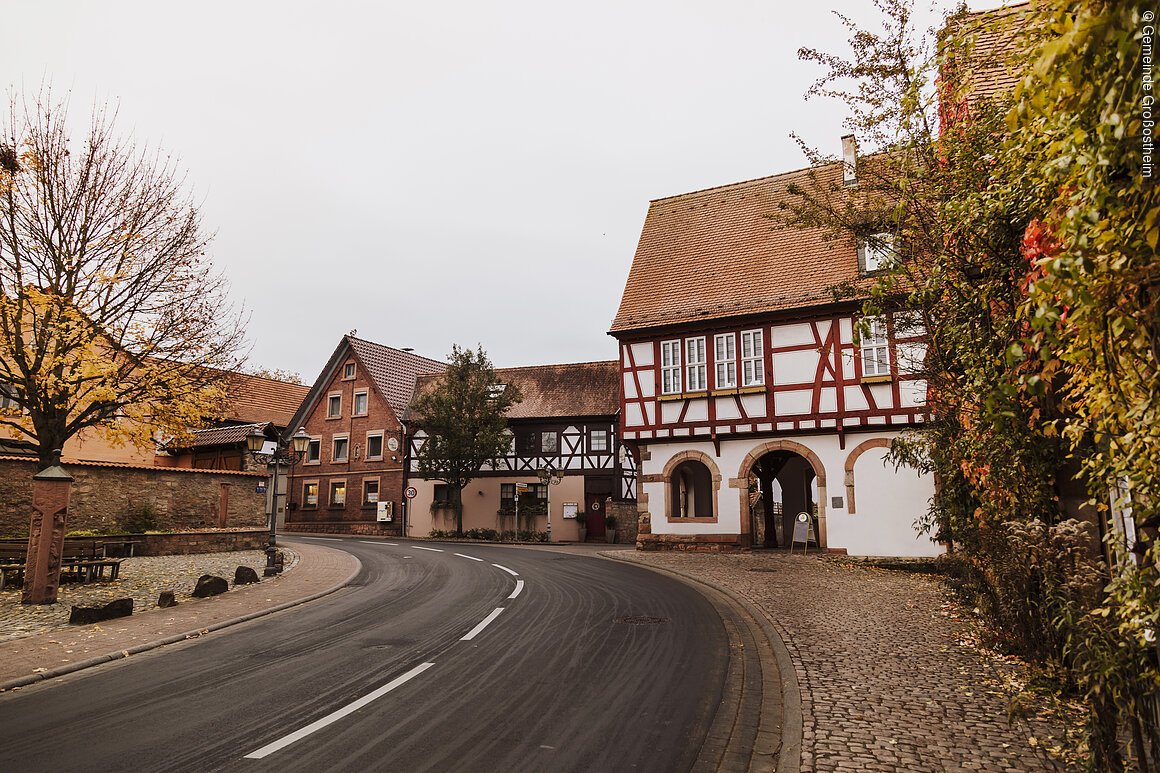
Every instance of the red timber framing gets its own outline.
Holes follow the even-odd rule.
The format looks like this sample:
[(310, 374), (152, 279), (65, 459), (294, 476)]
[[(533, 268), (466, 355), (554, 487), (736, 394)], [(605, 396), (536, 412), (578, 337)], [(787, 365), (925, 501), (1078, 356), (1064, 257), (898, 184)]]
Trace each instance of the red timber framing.
[[(889, 374), (865, 376), (861, 348), (854, 340), (855, 312), (849, 311), (794, 319), (783, 317), (777, 320), (697, 328), (687, 326), (666, 334), (654, 332), (646, 337), (621, 337), (621, 426), (624, 439), (629, 442), (687, 438), (716, 439), (724, 435), (793, 433), (832, 430), (839, 433), (920, 424), (925, 418), (922, 380), (914, 371), (924, 352), (921, 336), (898, 336), (894, 318), (886, 318)], [(741, 334), (755, 331), (761, 334), (763, 373), (761, 383), (744, 384), (741, 375)], [(718, 386), (715, 336), (735, 336), (733, 383)], [(704, 339), (704, 389), (687, 390), (689, 340)], [(662, 345), (677, 341), (679, 353), (680, 390), (675, 390), (670, 372), (670, 394), (662, 394)]]

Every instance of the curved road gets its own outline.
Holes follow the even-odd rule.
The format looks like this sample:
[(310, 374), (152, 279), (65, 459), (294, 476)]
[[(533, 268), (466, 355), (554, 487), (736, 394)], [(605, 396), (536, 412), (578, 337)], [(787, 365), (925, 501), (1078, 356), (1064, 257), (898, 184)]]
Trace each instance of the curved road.
[(599, 771), (680, 771), (694, 766), (728, 686), (729, 640), (721, 617), (703, 595), (680, 582), (634, 566), (555, 551), (489, 546), (343, 540), (322, 543), (354, 553), (364, 565), (353, 585), (316, 602), (238, 626), (197, 642), (172, 646), (0, 696), (0, 771), (118, 770), (371, 771), (378, 770)]

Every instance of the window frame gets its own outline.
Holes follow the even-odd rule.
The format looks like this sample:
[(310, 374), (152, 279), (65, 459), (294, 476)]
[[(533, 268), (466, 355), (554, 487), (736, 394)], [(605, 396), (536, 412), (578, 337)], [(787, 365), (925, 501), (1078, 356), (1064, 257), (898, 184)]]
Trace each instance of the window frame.
[[(381, 496), (381, 484), (380, 477), (376, 476), (362, 479), (361, 503), (363, 508), (373, 508), (377, 506)], [(372, 501), (368, 499), (368, 485), (373, 484), (375, 488), (375, 499)]]
[[(364, 417), (368, 415), (369, 409), (369, 390), (363, 389), (354, 392), (352, 398), (352, 417)], [(359, 411), (359, 398), (361, 397), (363, 401), (362, 411)]]
[[(764, 328), (741, 331), (740, 336), (739, 359), (740, 363), (741, 387), (765, 386), (764, 349)], [(753, 379), (747, 375), (746, 365), (752, 365)], [(745, 355), (747, 337), (751, 352), (749, 356)]]
[[(675, 339), (660, 342), (661, 351), (660, 364), (661, 395), (680, 394), (683, 388), (682, 367), (682, 343), (680, 339)], [(672, 358), (674, 352), (676, 354), (675, 363)]]
[[(705, 336), (692, 336), (684, 339), (684, 370), (686, 391), (694, 393), (707, 391), (707, 345)], [(690, 344), (695, 346), (698, 359), (694, 360), (690, 351)]]
[[(351, 448), (349, 434), (343, 433), (333, 435), (331, 439), (332, 441), (332, 448), (331, 463), (348, 463), (350, 459)], [(337, 444), (340, 442), (345, 443), (345, 455), (340, 458), (337, 454)]]
[(343, 373), (341, 380), (347, 381), (356, 379), (357, 371), (356, 363), (353, 360), (344, 362), (343, 367)]
[[(321, 462), (321, 436), (311, 436), (307, 445), (307, 449), (302, 462), (305, 465), (319, 465)], [(311, 449), (316, 449), (316, 453), (313, 459), (311, 457)]]
[[(333, 392), (328, 394), (327, 401), (326, 419), (338, 419), (342, 417), (342, 392)], [(333, 410), (337, 404), (337, 411)]]
[[(343, 479), (332, 479), (328, 481), (328, 508), (333, 509), (345, 509), (347, 500), (346, 494), (347, 492), (347, 482), (345, 478)], [(342, 502), (335, 502), (335, 492), (341, 487), (342, 495)]]
[[(737, 370), (737, 333), (718, 334), (714, 335), (714, 389), (734, 389), (738, 387)], [(721, 352), (723, 342), (726, 346), (726, 353)], [(729, 375), (730, 371), (732, 375), (730, 379)]]
[[(538, 432), (539, 438), (538, 446), (539, 456), (558, 456), (560, 453), (560, 437), (561, 433), (557, 430), (542, 430)], [(546, 442), (550, 437), (553, 441), (552, 448), (546, 448)]]
[[(889, 327), (885, 317), (864, 317), (862, 321), (866, 331), (859, 339), (859, 361), (862, 378), (877, 378), (890, 377), (892, 373), (892, 361), (889, 338)], [(866, 367), (870, 362), (874, 363), (873, 372)], [(867, 354), (875, 353), (872, 358), (868, 359)], [(877, 331), (880, 326), (881, 336), (877, 335)], [(883, 358), (878, 357), (879, 353), (884, 354)]]
[[(319, 509), (320, 481), (316, 479), (311, 480), (306, 480), (302, 481), (302, 486), (301, 497), (303, 509), (315, 510)], [(308, 498), (307, 489), (313, 485), (314, 490), (314, 504), (308, 503)]]
[[(587, 444), (587, 452), (592, 453), (609, 453), (611, 450), (611, 431), (603, 428), (591, 428), (588, 433)], [(603, 448), (597, 448), (595, 442), (595, 438), (597, 434), (603, 436)]]
[[(365, 445), (366, 450), (365, 461), (380, 461), (384, 459), (386, 446), (385, 437), (385, 430), (367, 431)], [(372, 456), (370, 447), (372, 438), (377, 438), (379, 441), (379, 453)]]
[(864, 235), (859, 240), (858, 247), (859, 267), (862, 273), (869, 274), (884, 270), (892, 259), (898, 254), (898, 236), (892, 233), (884, 231)]

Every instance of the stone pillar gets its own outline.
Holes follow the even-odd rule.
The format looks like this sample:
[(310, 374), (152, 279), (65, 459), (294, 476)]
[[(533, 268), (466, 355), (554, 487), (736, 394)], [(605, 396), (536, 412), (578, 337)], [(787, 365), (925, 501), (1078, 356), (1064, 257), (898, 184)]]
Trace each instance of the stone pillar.
[(26, 556), (25, 579), (21, 598), (23, 604), (51, 604), (56, 602), (60, 576), (68, 505), (73, 479), (60, 465), (60, 450), (54, 451), (54, 464), (33, 476), (33, 506), (35, 511), (31, 516), (28, 551)]

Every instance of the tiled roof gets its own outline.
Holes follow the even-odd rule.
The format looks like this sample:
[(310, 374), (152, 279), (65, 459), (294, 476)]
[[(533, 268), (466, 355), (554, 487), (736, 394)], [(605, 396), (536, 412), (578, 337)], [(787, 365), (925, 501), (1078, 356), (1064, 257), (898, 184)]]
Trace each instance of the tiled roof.
[(1023, 48), (1022, 34), (1035, 18), (1029, 1), (996, 9), (963, 14), (950, 19), (941, 42), (943, 56), (954, 60), (957, 54), (965, 66), (956, 69), (956, 76), (962, 81), (959, 87), (972, 104), (981, 99), (1010, 94), (1029, 63)]
[(830, 287), (859, 279), (856, 245), (852, 235), (836, 236), (821, 228), (803, 228), (785, 223), (780, 205), (801, 204), (800, 197), (790, 192), (791, 186), (815, 190), (832, 190), (841, 185), (841, 163), (830, 164), (656, 200), (650, 204), (619, 308), (610, 331), (614, 333), (645, 328), (801, 308), (834, 302)]
[(412, 397), (417, 377), (421, 374), (439, 373), (446, 369), (446, 363), (376, 343), (348, 336), (346, 340), (365, 370), (370, 376), (382, 397), (390, 404), (397, 417), (401, 417)]
[[(63, 459), (61, 465), (67, 469), (75, 466), (101, 468), (127, 469), (158, 472), (162, 473), (229, 475), (257, 478), (265, 478), (268, 474), (263, 471), (241, 471), (201, 469), (125, 463), (67, 459)], [(0, 461), (21, 461), (35, 463), (36, 457), (5, 455), (0, 455)]]
[(224, 445), (245, 442), (248, 435), (256, 430), (265, 433), (271, 422), (255, 423), (218, 427), (194, 431), (192, 440), (187, 446), (192, 447), (201, 447), (215, 445)]
[[(524, 398), (507, 412), (508, 419), (531, 419), (598, 416), (614, 416), (619, 408), (619, 367), (616, 361), (561, 364), (495, 369), (498, 383), (515, 384), (520, 390)], [(432, 389), (443, 376), (435, 374), (418, 376), (415, 389), (417, 395)], [(408, 419), (418, 419), (413, 415), (408, 415)]]
[(310, 387), (243, 373), (232, 373), (229, 378), (229, 394), (227, 406), (223, 419), (250, 423), (270, 422), (279, 427), (286, 427), (302, 402), (310, 391)]

